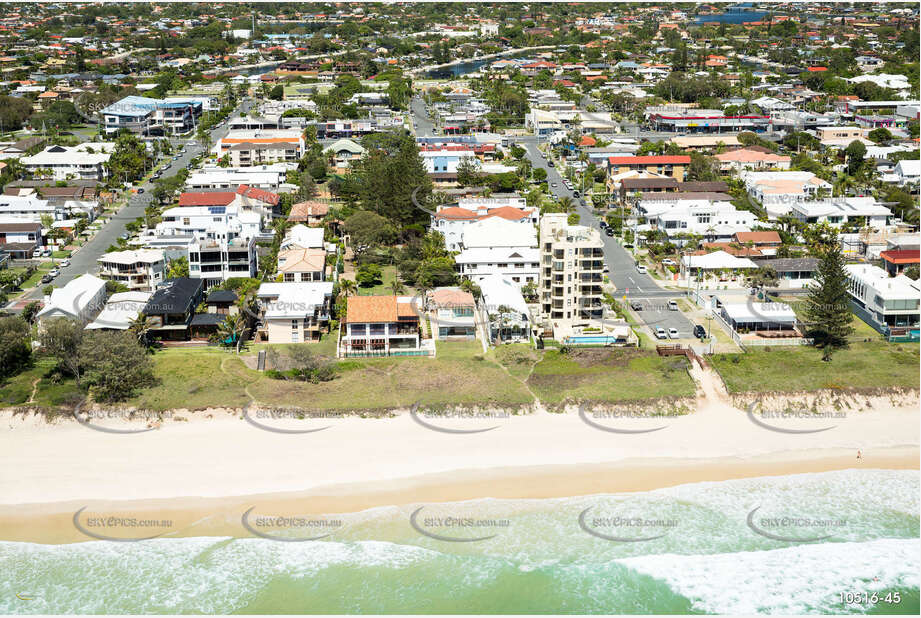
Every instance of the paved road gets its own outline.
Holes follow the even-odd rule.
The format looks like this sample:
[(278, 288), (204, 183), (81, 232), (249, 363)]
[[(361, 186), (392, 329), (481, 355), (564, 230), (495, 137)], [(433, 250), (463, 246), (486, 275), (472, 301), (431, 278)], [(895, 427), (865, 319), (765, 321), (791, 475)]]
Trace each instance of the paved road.
[(435, 136), (434, 125), (431, 118), (426, 110), (425, 103), (421, 97), (417, 95), (412, 98), (410, 106), (413, 118), (413, 124), (415, 131), (417, 137)]
[[(693, 324), (679, 311), (669, 310), (667, 303), (669, 299), (682, 297), (683, 293), (663, 289), (657, 285), (650, 275), (637, 272), (635, 258), (614, 238), (602, 233), (601, 237), (604, 245), (605, 261), (609, 269), (608, 277), (617, 290), (617, 297), (626, 296), (629, 301), (638, 301), (644, 306), (643, 310), (635, 313), (654, 331), (656, 326), (662, 326), (667, 332), (669, 328), (676, 328), (679, 332), (679, 338), (693, 338)], [(551, 192), (558, 197), (569, 196), (575, 201), (581, 224), (598, 228), (599, 218), (594, 215), (591, 208), (581, 204), (581, 200), (573, 197), (573, 193), (564, 186), (557, 167), (550, 167), (546, 159), (540, 156), (535, 137), (515, 138), (515, 142), (524, 146), (533, 167), (546, 170)]]
[[(62, 287), (75, 278), (87, 273), (94, 273), (98, 271), (97, 259), (103, 255), (108, 247), (116, 243), (119, 237), (126, 233), (126, 225), (143, 215), (151, 200), (150, 193), (152, 182), (146, 182), (135, 186), (144, 189), (144, 193), (132, 194), (127, 204), (98, 231), (93, 238), (70, 258), (72, 264), (61, 269), (61, 274), (53, 280), (52, 285)], [(168, 177), (189, 166), (191, 160), (202, 152), (202, 145), (193, 137), (171, 140), (174, 150), (185, 146), (186, 152), (179, 155), (178, 160), (171, 162), (169, 169), (163, 172), (163, 177)], [(45, 285), (40, 284), (22, 296), (19, 301), (40, 299)], [(212, 143), (227, 133), (227, 127), (218, 127), (211, 132)], [(248, 99), (242, 104), (241, 111), (249, 111), (255, 102)]]
[[(601, 234), (604, 245), (605, 261), (609, 269), (609, 278), (615, 287), (619, 296), (624, 295), (631, 300), (637, 300), (644, 305), (644, 309), (636, 314), (654, 331), (657, 325), (666, 329), (677, 328), (680, 338), (692, 338), (694, 325), (679, 311), (668, 310), (667, 299), (683, 297), (682, 293), (663, 289), (647, 274), (637, 272), (634, 257), (614, 238)], [(538, 140), (535, 136), (515, 136), (513, 141), (525, 148), (527, 157), (534, 168), (541, 168), (547, 172), (548, 189), (557, 199), (565, 196), (573, 199), (582, 224), (598, 228), (599, 220), (592, 212), (590, 207), (581, 205), (581, 198), (575, 198), (572, 192), (565, 187), (557, 167), (551, 167), (537, 148)], [(423, 101), (418, 97), (414, 97), (411, 106), (417, 136), (432, 135), (434, 131)]]

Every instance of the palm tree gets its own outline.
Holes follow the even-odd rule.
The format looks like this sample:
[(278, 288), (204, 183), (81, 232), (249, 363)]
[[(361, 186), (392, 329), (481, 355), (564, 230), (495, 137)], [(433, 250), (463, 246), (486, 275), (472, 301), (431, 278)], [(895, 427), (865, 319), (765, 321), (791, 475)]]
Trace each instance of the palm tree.
[(218, 325), (218, 334), (222, 342), (228, 342), (235, 343), (235, 350), (238, 355), (243, 337), (247, 328), (246, 321), (241, 313), (228, 315), (223, 322)]
[(151, 343), (149, 337), (149, 333), (156, 325), (153, 319), (143, 313), (139, 313), (129, 324), (129, 329), (137, 338), (138, 342), (146, 348), (149, 348)]
[(357, 293), (357, 283), (353, 280), (349, 280), (344, 278), (339, 280), (339, 293), (347, 297), (353, 295)]
[(567, 196), (560, 197), (559, 203), (560, 207), (565, 211), (563, 212), (568, 212), (572, 211), (573, 207), (573, 201), (571, 197)]
[(392, 281), (390, 285), (391, 293), (394, 295), (399, 295), (404, 292), (404, 288), (403, 284), (397, 276)]

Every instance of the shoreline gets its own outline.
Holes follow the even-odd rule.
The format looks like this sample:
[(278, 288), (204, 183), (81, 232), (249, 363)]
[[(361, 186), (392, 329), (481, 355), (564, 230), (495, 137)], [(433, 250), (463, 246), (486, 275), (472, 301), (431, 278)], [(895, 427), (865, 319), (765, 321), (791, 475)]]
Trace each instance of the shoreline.
[[(221, 497), (185, 497), (130, 500), (71, 500), (59, 502), (0, 505), (0, 541), (63, 544), (97, 540), (75, 527), (75, 512), (86, 507), (79, 520), (92, 516), (169, 520), (170, 527), (152, 529), (154, 534), (162, 532), (164, 538), (227, 536), (237, 538), (255, 537), (241, 525), (242, 514), (252, 506), (258, 514), (279, 516), (352, 514), (377, 508), (489, 499), (512, 500), (546, 500), (598, 494), (637, 493), (684, 484), (856, 469), (919, 469), (919, 446), (896, 446), (867, 449), (859, 461), (852, 450), (838, 449), (784, 451), (751, 457), (683, 458), (631, 458), (607, 463), (504, 467), (487, 470), (467, 469), (379, 481), (322, 485), (303, 491), (258, 493)], [(147, 533), (133, 527), (124, 538), (140, 538), (130, 536)], [(109, 532), (114, 537), (123, 538), (123, 534)]]

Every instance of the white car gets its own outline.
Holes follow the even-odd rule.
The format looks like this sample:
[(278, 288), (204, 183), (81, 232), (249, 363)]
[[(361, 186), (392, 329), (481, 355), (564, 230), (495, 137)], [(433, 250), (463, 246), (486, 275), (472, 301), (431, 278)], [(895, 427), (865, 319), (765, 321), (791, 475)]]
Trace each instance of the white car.
[(66, 267), (70, 265), (70, 260), (65, 258), (60, 262), (60, 266), (62, 267)]
[(663, 265), (676, 265), (676, 262), (670, 259), (663, 259), (662, 262)]
[(666, 331), (661, 326), (657, 326), (655, 329), (655, 335), (657, 339), (666, 339), (667, 337)]
[(669, 328), (668, 330), (668, 334), (669, 338), (674, 339), (678, 339), (679, 337), (679, 333), (677, 329), (675, 328)]

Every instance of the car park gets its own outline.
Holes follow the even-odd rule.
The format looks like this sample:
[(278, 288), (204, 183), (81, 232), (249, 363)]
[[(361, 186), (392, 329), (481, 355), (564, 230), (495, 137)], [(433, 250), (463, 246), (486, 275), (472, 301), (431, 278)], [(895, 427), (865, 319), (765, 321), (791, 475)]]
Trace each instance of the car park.
[(694, 325), (694, 336), (700, 339), (706, 338), (706, 332), (703, 326), (699, 325)]
[(669, 328), (668, 330), (668, 334), (669, 338), (673, 339), (677, 339), (680, 337), (679, 332), (676, 328)]
[(664, 328), (658, 325), (655, 329), (655, 335), (657, 339), (665, 339), (667, 338), (667, 334)]

